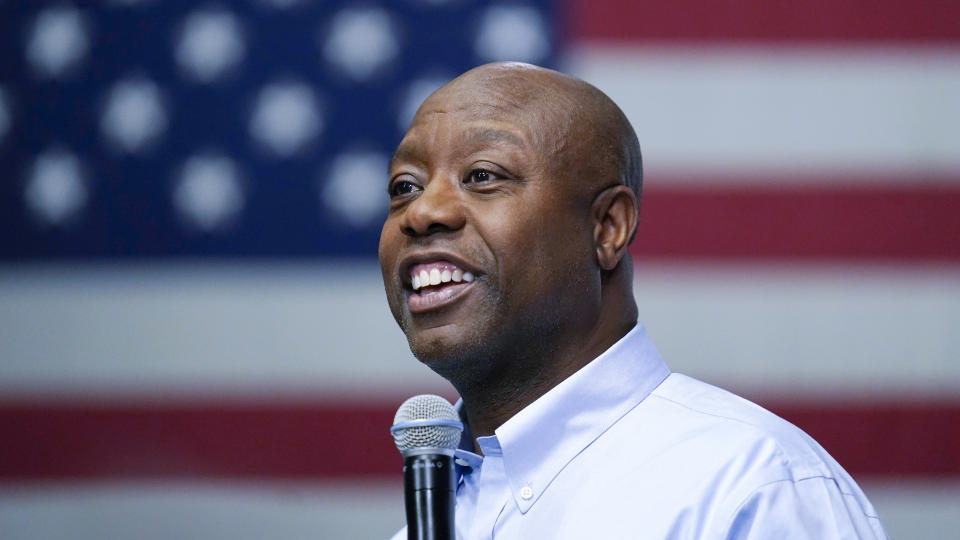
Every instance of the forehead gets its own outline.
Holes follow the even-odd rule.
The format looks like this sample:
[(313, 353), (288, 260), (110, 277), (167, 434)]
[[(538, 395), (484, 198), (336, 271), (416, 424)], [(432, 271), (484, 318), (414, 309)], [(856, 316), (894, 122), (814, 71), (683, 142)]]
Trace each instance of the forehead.
[(530, 133), (522, 123), (486, 119), (481, 116), (465, 119), (456, 114), (432, 114), (421, 117), (414, 121), (404, 138), (399, 145), (393, 157), (394, 162), (403, 160), (426, 161), (436, 158), (442, 154), (463, 157), (482, 150), (493, 149), (514, 153), (533, 154), (537, 151)]
[(530, 137), (520, 126), (504, 123), (479, 121), (471, 122), (458, 122), (456, 118), (442, 117), (432, 122), (414, 123), (398, 147), (395, 157), (403, 157), (411, 153), (427, 152), (449, 146), (455, 146), (464, 152), (471, 152), (479, 148), (498, 147), (505, 149), (527, 150), (531, 149)]
[(446, 150), (468, 153), (487, 148), (521, 151), (528, 154), (541, 152), (543, 139), (549, 135), (551, 131), (541, 115), (536, 114), (539, 107), (533, 103), (523, 103), (502, 94), (486, 92), (441, 92), (430, 98), (422, 105), (395, 154), (394, 161), (402, 159), (422, 158)]

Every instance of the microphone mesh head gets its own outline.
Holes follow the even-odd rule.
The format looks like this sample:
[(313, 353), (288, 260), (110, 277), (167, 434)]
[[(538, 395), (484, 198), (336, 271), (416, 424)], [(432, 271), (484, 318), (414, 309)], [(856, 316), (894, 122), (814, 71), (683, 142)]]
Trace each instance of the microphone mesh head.
[[(400, 406), (394, 420), (394, 427), (391, 431), (398, 449), (405, 456), (410, 452), (421, 449), (436, 449), (455, 450), (459, 444), (462, 427), (458, 414), (452, 405), (442, 397), (428, 394), (411, 397)], [(403, 424), (415, 424), (404, 428)]]

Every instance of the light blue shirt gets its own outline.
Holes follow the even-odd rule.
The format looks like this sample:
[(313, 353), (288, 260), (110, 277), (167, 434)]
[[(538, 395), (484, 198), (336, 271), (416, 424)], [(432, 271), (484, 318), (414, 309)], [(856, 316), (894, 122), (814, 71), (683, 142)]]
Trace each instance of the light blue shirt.
[[(670, 373), (641, 325), (637, 326), (607, 351), (507, 421), (490, 436), (476, 439), (484, 456), (474, 454), (470, 433), (466, 433), (456, 456), (459, 474), (456, 515), (457, 535), (459, 540), (765, 539), (807, 539), (812, 540), (888, 538), (873, 507), (855, 482), (817, 443), (799, 429), (762, 408), (731, 393), (683, 375)], [(404, 528), (393, 539), (406, 539)]]

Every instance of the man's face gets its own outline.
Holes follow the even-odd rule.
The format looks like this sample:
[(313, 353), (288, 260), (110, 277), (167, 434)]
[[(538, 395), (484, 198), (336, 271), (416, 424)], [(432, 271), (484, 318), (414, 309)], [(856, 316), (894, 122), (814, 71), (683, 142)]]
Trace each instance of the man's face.
[(502, 106), (505, 101), (487, 91), (453, 91), (440, 91), (422, 107), (394, 156), (389, 177), (390, 210), (382, 231), (379, 250), (385, 287), (392, 313), (405, 332), (415, 356), (448, 378), (481, 370), (497, 369), (496, 358), (518, 355), (561, 332), (583, 311), (584, 288), (590, 288), (588, 267), (592, 266), (592, 230), (587, 224), (589, 200), (576, 189), (577, 179), (559, 168), (543, 149), (556, 147), (556, 128), (545, 115)]

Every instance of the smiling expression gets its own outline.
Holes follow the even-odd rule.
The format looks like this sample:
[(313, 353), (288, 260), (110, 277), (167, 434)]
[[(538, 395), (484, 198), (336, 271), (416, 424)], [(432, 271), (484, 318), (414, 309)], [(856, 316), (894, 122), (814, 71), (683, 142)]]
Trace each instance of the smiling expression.
[(491, 82), (469, 72), (435, 93), (423, 104), (392, 159), (389, 180), (390, 210), (382, 231), (379, 251), (386, 292), (392, 313), (407, 336), (413, 353), (422, 361), (451, 380), (482, 370), (495, 369), (502, 358), (536, 356), (525, 349), (549, 343), (579, 314), (589, 316), (590, 305), (584, 306), (584, 298), (598, 297), (599, 284), (588, 278), (597, 269), (593, 254), (593, 232), (589, 224), (590, 193), (578, 186), (573, 172), (564, 168), (558, 150), (569, 152), (567, 125), (533, 97), (538, 92), (518, 91), (509, 84)]

